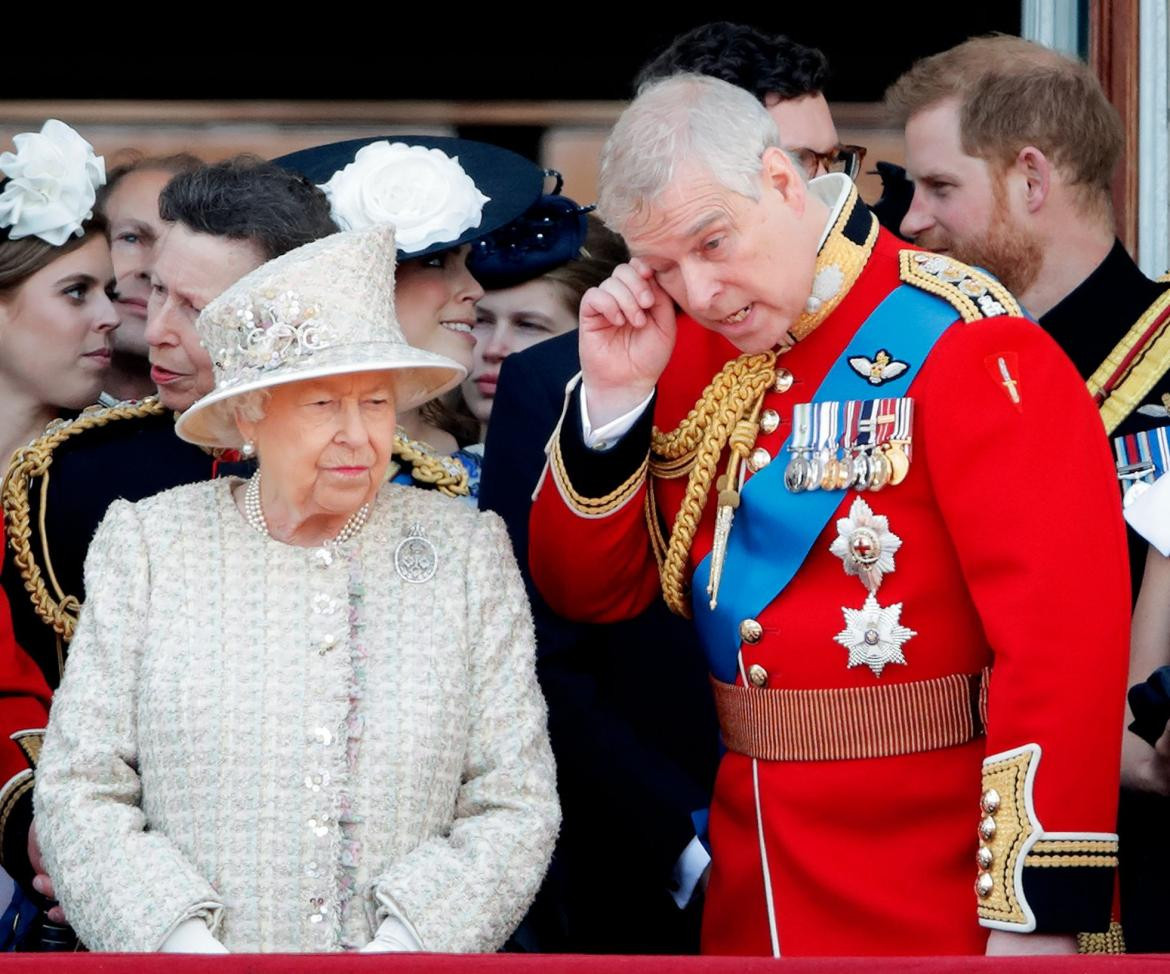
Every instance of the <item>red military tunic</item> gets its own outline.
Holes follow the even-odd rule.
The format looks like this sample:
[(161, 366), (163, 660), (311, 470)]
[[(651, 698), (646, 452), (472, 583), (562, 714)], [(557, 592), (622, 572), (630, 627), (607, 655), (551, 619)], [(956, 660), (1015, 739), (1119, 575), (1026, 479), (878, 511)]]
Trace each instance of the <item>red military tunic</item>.
[[(737, 954), (938, 954), (983, 952), (989, 926), (1018, 931), (1072, 932), (1108, 922), (1128, 631), (1129, 583), (1113, 470), (1098, 416), (1075, 369), (1041, 328), (1016, 316), (1004, 315), (957, 322), (944, 331), (906, 393), (914, 399), (913, 460), (906, 481), (878, 492), (847, 491), (791, 583), (756, 616), (763, 638), (742, 644), (738, 686), (750, 669), (768, 690), (830, 690), (890, 686), (992, 669), (984, 735), (956, 745), (882, 757), (827, 760), (762, 760), (729, 749), (718, 774), (710, 815), (712, 867), (704, 917), (704, 951)], [(589, 452), (583, 444), (573, 396), (532, 512), (530, 560), (535, 581), (552, 607), (568, 616), (602, 622), (631, 615), (657, 596), (659, 579), (645, 521), (645, 477), (634, 472), (646, 455), (648, 424), (644, 420), (607, 453)], [(902, 282), (901, 243), (882, 231), (844, 297), (812, 334), (777, 361), (794, 379), (787, 392), (769, 391), (762, 406), (779, 414), (779, 427), (755, 442), (774, 457), (792, 428), (793, 404), (807, 402), (843, 351), (875, 357), (877, 349), (847, 347), (863, 320)], [(844, 628), (843, 609), (860, 609), (867, 593), (829, 547), (859, 495), (903, 542), (876, 595), (881, 605), (902, 604), (900, 623), (916, 632), (902, 647), (907, 664), (846, 668), (848, 651), (833, 638)], [(653, 425), (673, 430), (735, 349), (684, 317), (673, 356), (658, 386)], [(684, 495), (685, 479), (653, 481), (659, 509), (669, 527)], [(716, 506), (710, 499), (691, 550), (691, 570), (711, 549)], [(855, 399), (883, 396), (859, 374)], [(630, 673), (654, 693), (654, 681), (631, 658)]]
[[(7, 597), (0, 588), (0, 865), (21, 883), (31, 883), (32, 873), (28, 862), (27, 843), (32, 813), (33, 766), (39, 754), (40, 744), (47, 718), (51, 693), (34, 659), (16, 642)], [(4, 563), (7, 545), (5, 533), (0, 529), (0, 567)]]

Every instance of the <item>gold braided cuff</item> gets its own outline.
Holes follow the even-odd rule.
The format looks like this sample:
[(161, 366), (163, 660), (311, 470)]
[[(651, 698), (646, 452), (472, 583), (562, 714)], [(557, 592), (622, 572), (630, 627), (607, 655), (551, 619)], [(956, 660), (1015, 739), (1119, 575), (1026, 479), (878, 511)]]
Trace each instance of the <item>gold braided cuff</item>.
[(1106, 932), (1082, 933), (1077, 934), (1078, 953), (1085, 954), (1126, 954), (1126, 945), (1121, 923), (1112, 922)]
[(646, 482), (649, 457), (644, 458), (638, 468), (619, 486), (602, 497), (594, 498), (585, 497), (573, 487), (564, 463), (559, 436), (554, 436), (549, 455), (549, 466), (558, 490), (568, 506), (578, 515), (585, 518), (600, 518), (619, 510), (633, 499)]
[(45, 733), (43, 727), (15, 732), (10, 737), (20, 749), (31, 767), (35, 768), (39, 761)]
[[(0, 789), (0, 866), (13, 871), (12, 864), (5, 862), (4, 849), (9, 844), (3, 841), (14, 812), (26, 797), (30, 796), (35, 784), (34, 771), (26, 768), (10, 778)], [(17, 817), (18, 821), (24, 819), (22, 815)]]
[(977, 854), (979, 869), (976, 881), (979, 920), (985, 926), (1019, 932), (1035, 930), (1035, 919), (1023, 895), (1021, 879), (1024, 856), (1041, 831), (1032, 804), (1032, 787), (1040, 750), (1035, 744), (1027, 746), (987, 758), (983, 765), (982, 816), (978, 828), (980, 842)]
[(1014, 932), (1074, 932), (1106, 929), (1113, 891), (1113, 871), (1117, 865), (1118, 840), (1116, 834), (1044, 832), (1036, 815), (1033, 800), (1034, 782), (1042, 752), (1038, 745), (1030, 744), (986, 758), (983, 767), (983, 784), (978, 831), (976, 891), (980, 924), (987, 927)]

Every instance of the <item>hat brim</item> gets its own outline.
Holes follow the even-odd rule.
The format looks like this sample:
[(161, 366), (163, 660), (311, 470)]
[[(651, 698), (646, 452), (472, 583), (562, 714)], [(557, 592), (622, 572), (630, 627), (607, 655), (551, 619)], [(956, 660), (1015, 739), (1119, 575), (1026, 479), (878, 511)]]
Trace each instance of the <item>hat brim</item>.
[(464, 367), (446, 357), (407, 345), (389, 342), (364, 342), (319, 349), (295, 366), (284, 365), (268, 373), (215, 390), (200, 399), (180, 416), (176, 425), (176, 435), (189, 442), (206, 447), (240, 448), (244, 442), (235, 422), (235, 411), (239, 398), (249, 393), (308, 380), (346, 374), (387, 371), (394, 372), (395, 410), (400, 413), (413, 409), (457, 386), (467, 374)]
[(385, 141), (438, 150), (458, 159), (459, 164), (489, 201), (484, 206), (479, 224), (450, 240), (438, 242), (417, 251), (398, 250), (399, 260), (415, 259), (451, 249), (473, 241), (509, 223), (530, 208), (541, 195), (545, 177), (543, 169), (531, 161), (507, 149), (486, 143), (451, 137), (411, 135), (387, 135), (349, 140), (304, 149), (272, 160), (275, 164), (304, 176), (318, 186), (325, 183), (336, 173), (352, 162), (358, 150), (369, 144)]

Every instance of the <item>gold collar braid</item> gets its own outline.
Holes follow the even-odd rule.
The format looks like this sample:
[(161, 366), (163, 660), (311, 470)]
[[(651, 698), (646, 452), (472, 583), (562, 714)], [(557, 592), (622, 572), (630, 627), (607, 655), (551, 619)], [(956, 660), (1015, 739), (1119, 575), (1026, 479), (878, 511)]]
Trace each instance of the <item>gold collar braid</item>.
[[(664, 599), (672, 612), (685, 617), (692, 615), (687, 590), (687, 570), (690, 551), (724, 450), (730, 446), (726, 475), (717, 482), (720, 504), (734, 508), (738, 503), (738, 470), (756, 443), (762, 399), (775, 380), (776, 351), (739, 356), (726, 364), (705, 389), (682, 423), (670, 433), (653, 430), (649, 470), (652, 477), (672, 479), (688, 475), (686, 490), (668, 539), (663, 535), (654, 497), (653, 484), (647, 492), (646, 515), (653, 547), (658, 564)], [(796, 341), (804, 339), (835, 310), (867, 264), (878, 235), (878, 223), (868, 211), (863, 216), (856, 211), (864, 207), (853, 184), (818, 254), (810, 304), (789, 332)], [(847, 230), (864, 240), (852, 239)]]
[[(814, 331), (835, 309), (854, 284), (868, 261), (878, 236), (879, 223), (861, 200), (854, 185), (850, 183), (847, 194), (836, 219), (817, 255), (812, 293), (809, 299), (809, 305), (790, 329), (790, 335), (796, 341), (801, 341)], [(846, 233), (847, 228), (859, 239), (854, 239)]]

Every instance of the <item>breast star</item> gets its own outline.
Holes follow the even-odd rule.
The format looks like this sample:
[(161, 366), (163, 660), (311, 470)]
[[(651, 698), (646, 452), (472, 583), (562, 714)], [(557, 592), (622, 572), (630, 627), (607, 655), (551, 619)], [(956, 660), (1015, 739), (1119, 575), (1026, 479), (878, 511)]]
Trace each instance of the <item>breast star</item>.
[(848, 516), (837, 520), (838, 537), (830, 544), (830, 552), (842, 559), (845, 573), (858, 577), (870, 592), (875, 592), (882, 582), (884, 574), (895, 570), (894, 555), (902, 545), (902, 540), (890, 531), (887, 516), (875, 514), (864, 500), (858, 497), (851, 506)]
[(868, 664), (875, 676), (880, 677), (886, 664), (908, 665), (901, 648), (903, 644), (916, 635), (916, 632), (900, 624), (900, 614), (904, 604), (898, 603), (882, 608), (870, 592), (861, 610), (843, 608), (846, 628), (833, 638), (849, 651), (848, 668)]

